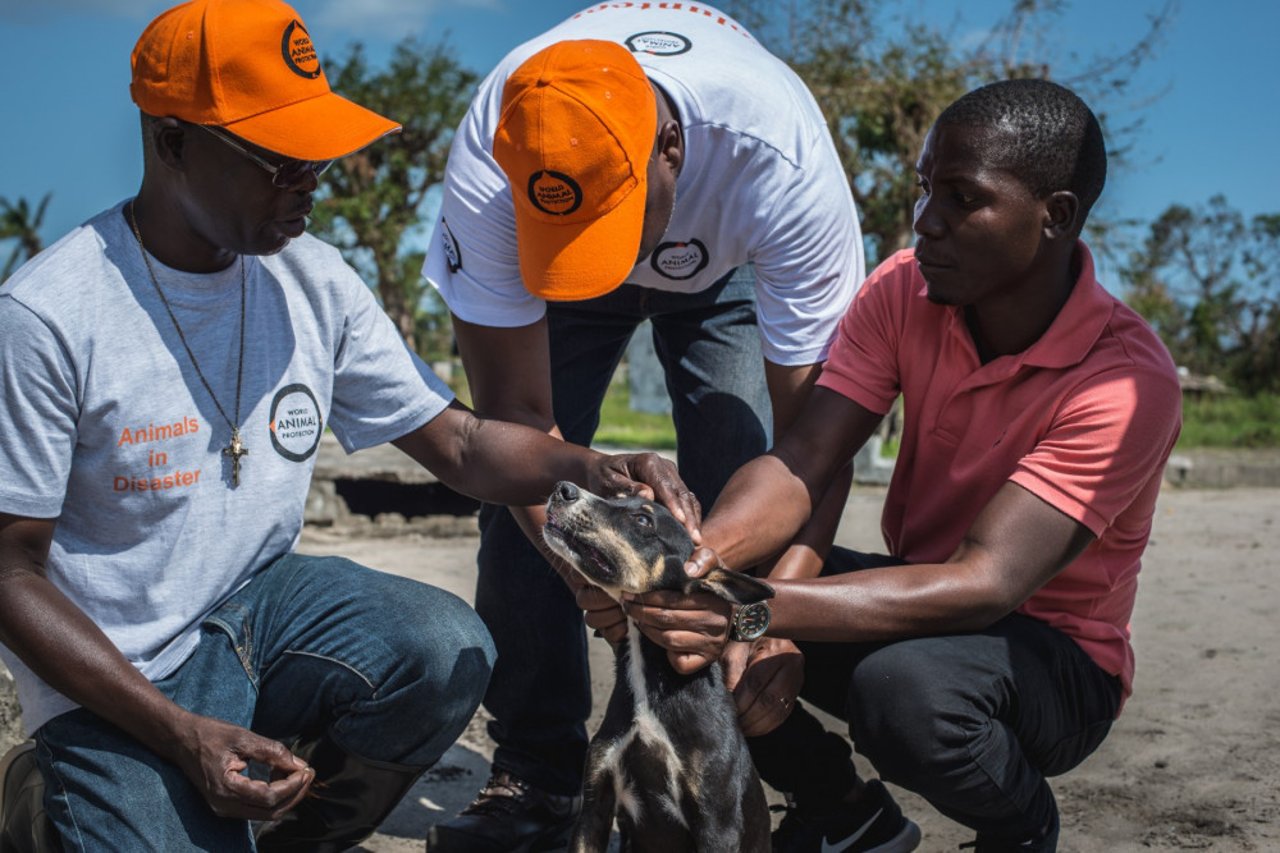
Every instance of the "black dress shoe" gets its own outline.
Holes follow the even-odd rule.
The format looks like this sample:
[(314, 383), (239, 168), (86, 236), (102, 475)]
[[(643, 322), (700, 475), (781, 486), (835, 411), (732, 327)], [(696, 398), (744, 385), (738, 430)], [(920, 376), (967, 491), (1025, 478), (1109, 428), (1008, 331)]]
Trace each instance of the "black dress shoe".
[(582, 801), (580, 796), (559, 796), (546, 793), (509, 773), (495, 768), (491, 777), (472, 803), (455, 818), (430, 828), (425, 849), (430, 853), (530, 853), (564, 847), (580, 811)]
[(13, 747), (0, 761), (0, 851), (12, 853), (57, 853), (62, 849), (58, 834), (47, 817), (43, 806), (44, 783), (37, 762), (34, 741), (28, 740)]

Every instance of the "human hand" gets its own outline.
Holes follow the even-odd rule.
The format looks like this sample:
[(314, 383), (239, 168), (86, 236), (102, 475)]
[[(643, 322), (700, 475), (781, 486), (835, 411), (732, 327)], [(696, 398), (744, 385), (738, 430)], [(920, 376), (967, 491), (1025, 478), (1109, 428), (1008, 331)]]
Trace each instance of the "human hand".
[(733, 606), (727, 601), (711, 593), (701, 592), (684, 593), (664, 590), (637, 595), (623, 595), (623, 610), (647, 637), (668, 651), (668, 659), (677, 672), (684, 674), (695, 672), (720, 658), (728, 642)]
[(804, 654), (789, 640), (764, 637), (752, 643), (731, 643), (722, 660), (726, 685), (732, 692), (739, 717), (739, 723), (744, 735), (751, 737), (767, 734), (781, 724), (791, 713), (804, 681)]
[(617, 646), (627, 636), (627, 618), (620, 605), (612, 598), (599, 588), (589, 584), (582, 584), (575, 589), (575, 599), (577, 604), (584, 612), (586, 625), (613, 646)]
[(657, 501), (667, 507), (686, 528), (696, 544), (700, 541), (701, 508), (697, 499), (681, 479), (674, 463), (654, 453), (602, 455), (588, 474), (587, 488), (593, 493), (604, 496), (635, 495)]
[[(169, 755), (201, 793), (213, 812), (222, 817), (263, 821), (280, 819), (306, 795), (316, 772), (279, 742), (261, 736), (241, 727), (212, 718), (189, 714), (184, 719), (182, 734)], [(252, 760), (269, 767), (270, 781), (254, 780), (243, 774)]]

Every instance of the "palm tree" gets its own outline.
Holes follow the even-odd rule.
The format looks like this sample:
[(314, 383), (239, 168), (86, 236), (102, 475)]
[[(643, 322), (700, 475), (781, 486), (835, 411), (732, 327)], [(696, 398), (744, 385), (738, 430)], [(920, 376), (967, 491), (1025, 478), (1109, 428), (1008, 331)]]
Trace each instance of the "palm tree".
[(0, 240), (15, 239), (17, 243), (0, 273), (0, 281), (6, 280), (21, 261), (28, 260), (41, 251), (43, 246), (39, 231), (52, 194), (48, 192), (40, 202), (33, 215), (31, 207), (25, 198), (19, 198), (14, 202), (10, 202), (7, 198), (0, 196)]

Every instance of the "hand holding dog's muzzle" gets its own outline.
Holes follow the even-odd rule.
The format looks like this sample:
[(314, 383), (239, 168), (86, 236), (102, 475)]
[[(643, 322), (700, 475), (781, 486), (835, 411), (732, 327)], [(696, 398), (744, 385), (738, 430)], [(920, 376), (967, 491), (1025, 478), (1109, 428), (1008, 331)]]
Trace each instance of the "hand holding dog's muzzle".
[(694, 672), (720, 659), (728, 642), (733, 608), (728, 601), (709, 593), (683, 593), (663, 590), (639, 595), (623, 595), (623, 609), (649, 639), (666, 649), (673, 668), (684, 675)]

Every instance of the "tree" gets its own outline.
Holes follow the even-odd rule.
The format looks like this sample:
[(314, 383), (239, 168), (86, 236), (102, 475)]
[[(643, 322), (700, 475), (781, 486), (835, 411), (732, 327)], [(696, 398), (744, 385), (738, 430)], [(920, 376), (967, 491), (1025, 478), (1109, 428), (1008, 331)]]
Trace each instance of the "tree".
[(17, 241), (15, 246), (0, 272), (0, 281), (7, 279), (21, 261), (29, 260), (41, 251), (43, 246), (39, 231), (52, 194), (47, 193), (33, 212), (26, 199), (20, 197), (13, 203), (4, 197), (0, 197), (0, 240), (13, 239)]
[[(931, 124), (946, 106), (971, 89), (995, 80), (1019, 77), (1050, 77), (1076, 91), (1092, 106), (1106, 129), (1112, 165), (1122, 164), (1140, 130), (1141, 120), (1121, 126), (1110, 120), (1108, 109), (1122, 103), (1140, 108), (1149, 96), (1138, 93), (1137, 73), (1153, 54), (1176, 14), (1176, 0), (1168, 0), (1150, 17), (1144, 37), (1119, 53), (1080, 57), (1061, 53), (1066, 49), (1052, 34), (1068, 5), (1062, 0), (1011, 0), (1008, 14), (992, 26), (985, 37), (974, 44), (936, 23), (908, 21), (896, 29), (891, 24), (896, 5), (874, 0), (817, 0), (783, 3), (740, 0), (730, 6), (731, 12), (794, 68), (807, 83), (825, 114), (862, 217), (862, 228), (873, 261), (913, 244), (912, 220), (916, 197), (915, 163)], [(1090, 223), (1093, 238), (1107, 237), (1108, 224), (1095, 216)]]
[(424, 225), (420, 209), (430, 187), (441, 182), (452, 136), (468, 105), (477, 77), (460, 65), (446, 45), (425, 46), (409, 37), (396, 46), (385, 70), (370, 69), (361, 44), (353, 44), (344, 60), (326, 66), (334, 89), (350, 99), (403, 124), (403, 130), (335, 163), (322, 182), (313, 216), (313, 232), (339, 247), (348, 261), (375, 287), (383, 306), (411, 348), (436, 355), (449, 339), (446, 324), (443, 344), (439, 335), (441, 307), (431, 304), (435, 294), (427, 293), (421, 277), (422, 252), (410, 244)]
[(1151, 322), (1178, 362), (1197, 373), (1220, 375), (1245, 393), (1280, 389), (1280, 301), (1277, 297), (1277, 279), (1280, 275), (1280, 214), (1265, 214), (1248, 220), (1219, 194), (1198, 208), (1173, 204), (1152, 224), (1141, 247), (1133, 251), (1122, 273), (1127, 284), (1126, 301)]

